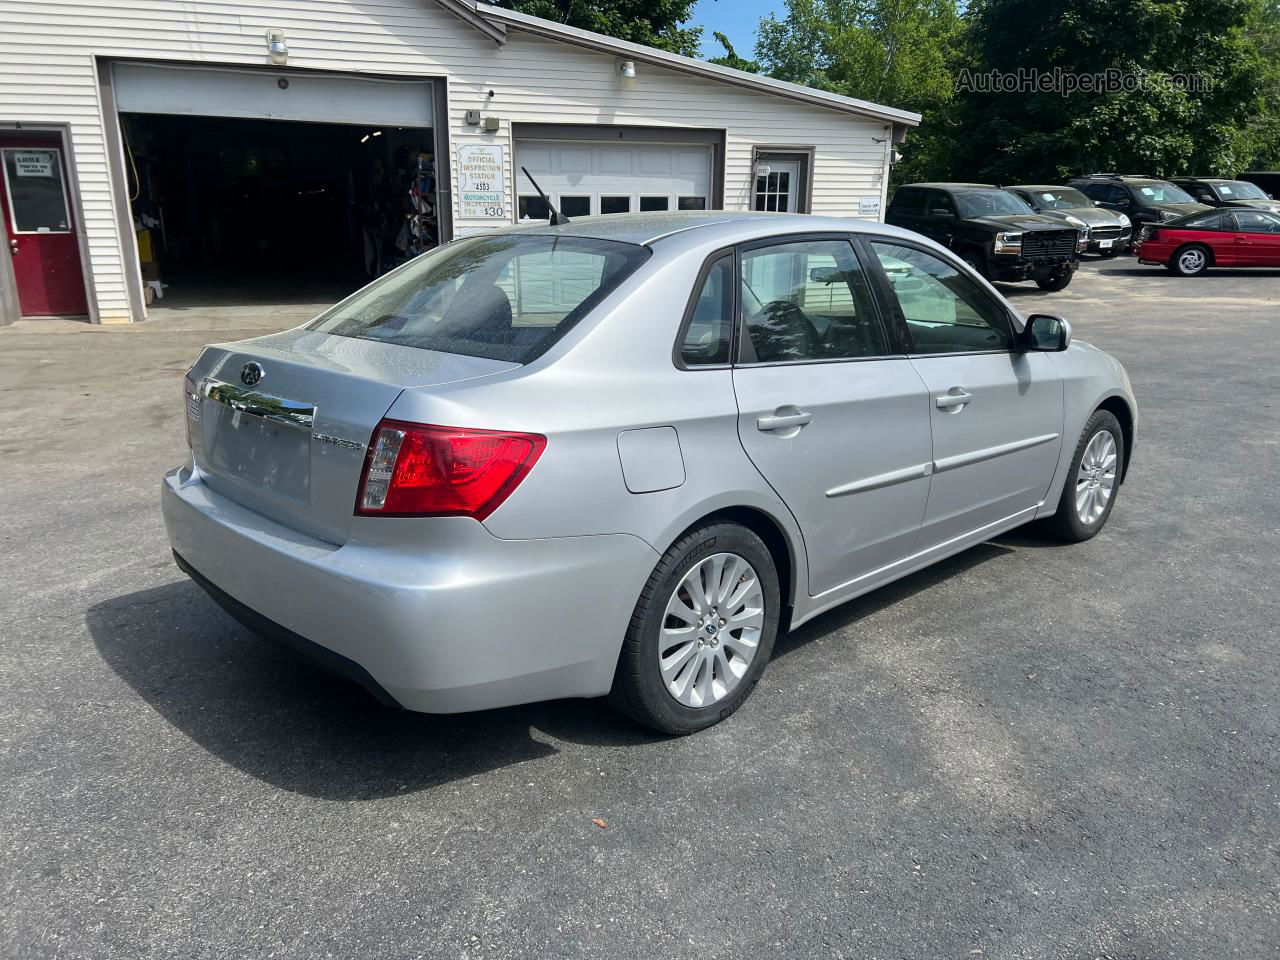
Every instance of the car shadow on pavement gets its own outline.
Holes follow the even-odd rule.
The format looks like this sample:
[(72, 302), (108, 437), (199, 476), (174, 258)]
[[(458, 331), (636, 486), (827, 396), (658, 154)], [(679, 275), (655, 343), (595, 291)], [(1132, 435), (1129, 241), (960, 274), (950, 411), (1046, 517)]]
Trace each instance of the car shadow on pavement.
[(571, 742), (613, 746), (652, 742), (657, 737), (614, 714), (603, 700), (570, 700), (453, 716), (434, 716), (386, 708), (353, 683), (318, 670), (235, 622), (190, 581), (180, 581), (96, 604), (87, 612), (87, 625), (102, 659), (164, 719), (212, 754), (252, 776), (279, 788), (323, 799), (344, 800), (372, 799), (428, 789), (506, 766), (556, 754), (556, 747), (532, 736), (534, 729)]
[(824, 636), (841, 631), (883, 610), (984, 563), (1015, 552), (1014, 547), (989, 540), (839, 606), (808, 621), (779, 639), (772, 654), (775, 659), (785, 656)]

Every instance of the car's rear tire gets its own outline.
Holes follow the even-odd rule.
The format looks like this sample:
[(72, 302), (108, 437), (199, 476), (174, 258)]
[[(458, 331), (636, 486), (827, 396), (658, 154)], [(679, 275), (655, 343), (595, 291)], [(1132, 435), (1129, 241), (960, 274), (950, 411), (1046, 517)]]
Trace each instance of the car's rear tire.
[(1186, 277), (1199, 276), (1206, 272), (1212, 261), (1212, 256), (1208, 248), (1200, 244), (1189, 244), (1178, 249), (1173, 255), (1167, 265), (1168, 269), (1177, 275)]
[(1106, 410), (1097, 410), (1089, 419), (1078, 441), (1055, 515), (1047, 520), (1045, 525), (1050, 532), (1067, 542), (1082, 542), (1096, 536), (1104, 527), (1114, 506), (1122, 475), (1124, 460), (1124, 435), (1116, 415)]
[(777, 570), (766, 544), (752, 531), (732, 522), (711, 522), (695, 527), (680, 537), (662, 556), (644, 586), (628, 626), (609, 698), (614, 707), (642, 724), (668, 734), (686, 735), (716, 724), (736, 711), (750, 694), (772, 654), (781, 612), (781, 597)]

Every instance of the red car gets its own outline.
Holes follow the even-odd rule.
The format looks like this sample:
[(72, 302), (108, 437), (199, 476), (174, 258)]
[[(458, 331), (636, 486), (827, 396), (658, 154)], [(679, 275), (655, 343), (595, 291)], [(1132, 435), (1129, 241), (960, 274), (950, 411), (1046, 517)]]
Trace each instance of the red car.
[(1209, 267), (1280, 267), (1280, 216), (1267, 211), (1236, 208), (1221, 208), (1205, 213), (1198, 213), (1165, 223), (1144, 225), (1134, 248), (1140, 263), (1163, 264), (1173, 273), (1184, 276), (1202, 275)]

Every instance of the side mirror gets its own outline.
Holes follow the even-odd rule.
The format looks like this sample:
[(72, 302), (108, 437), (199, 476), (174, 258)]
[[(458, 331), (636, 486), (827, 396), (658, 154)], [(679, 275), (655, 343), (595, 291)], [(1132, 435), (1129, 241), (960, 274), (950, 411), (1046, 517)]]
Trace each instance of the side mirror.
[(1034, 314), (1028, 318), (1021, 337), (1023, 348), (1030, 351), (1049, 352), (1061, 352), (1067, 349), (1072, 339), (1072, 330), (1069, 322), (1059, 317), (1043, 314)]

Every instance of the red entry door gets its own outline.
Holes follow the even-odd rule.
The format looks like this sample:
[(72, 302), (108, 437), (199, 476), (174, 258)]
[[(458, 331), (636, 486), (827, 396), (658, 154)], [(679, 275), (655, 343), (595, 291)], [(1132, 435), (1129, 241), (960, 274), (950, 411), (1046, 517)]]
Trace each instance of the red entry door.
[(0, 213), (4, 218), (7, 252), (13, 267), (22, 316), (79, 316), (87, 314), (86, 294), (75, 225), (68, 196), (65, 164), (59, 139), (16, 134), (0, 135), (0, 158), (3, 175), (0, 179)]

